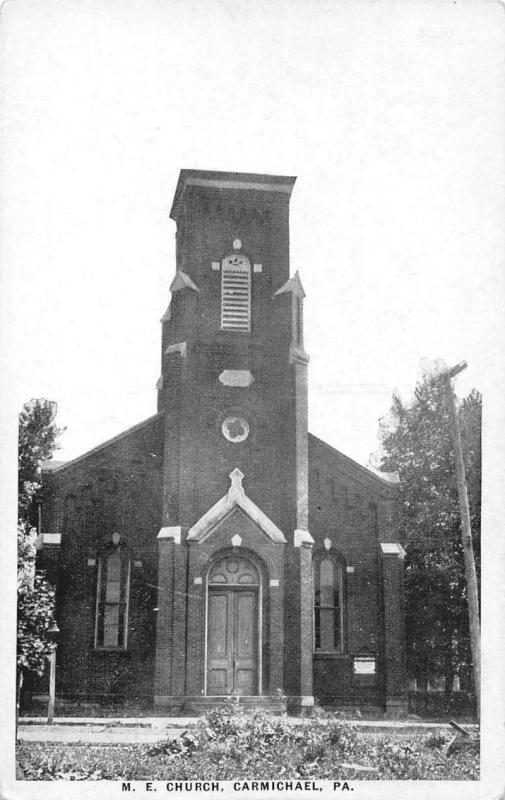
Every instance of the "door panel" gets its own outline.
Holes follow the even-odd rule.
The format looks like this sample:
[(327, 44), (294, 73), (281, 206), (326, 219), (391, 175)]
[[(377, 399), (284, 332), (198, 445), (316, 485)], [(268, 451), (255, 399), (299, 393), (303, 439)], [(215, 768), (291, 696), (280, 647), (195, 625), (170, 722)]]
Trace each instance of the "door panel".
[(235, 694), (242, 694), (251, 695), (256, 693), (255, 679), (256, 673), (257, 643), (256, 638), (256, 593), (252, 591), (239, 591), (235, 593), (234, 618), (234, 665), (235, 669), (234, 682)]
[(209, 588), (208, 611), (208, 635), (207, 694), (212, 695), (220, 694), (253, 695), (257, 693), (257, 675), (258, 645), (257, 626), (258, 610), (256, 590), (223, 589)]
[(208, 694), (215, 695), (229, 694), (229, 678), (232, 667), (231, 628), (230, 610), (231, 602), (230, 593), (225, 591), (209, 591), (208, 620)]
[(228, 593), (224, 592), (212, 592), (209, 596), (209, 656), (213, 659), (226, 659), (228, 656), (229, 645), (228, 626), (228, 604), (229, 600)]

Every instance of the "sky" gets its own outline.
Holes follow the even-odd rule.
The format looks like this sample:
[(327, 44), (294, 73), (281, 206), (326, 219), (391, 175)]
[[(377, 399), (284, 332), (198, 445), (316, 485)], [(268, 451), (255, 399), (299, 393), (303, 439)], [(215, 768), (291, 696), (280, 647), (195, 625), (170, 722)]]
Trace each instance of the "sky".
[(190, 168), (297, 175), (291, 202), (291, 268), (300, 272), (307, 296), (305, 306), (306, 348), (309, 354), (309, 430), (363, 464), (377, 447), (378, 419), (387, 413), (394, 388), (407, 398), (413, 390), (420, 358), (442, 358), (451, 365), (466, 358), (469, 368), (457, 378), (457, 394), (464, 395), (474, 387), (491, 392), (503, 359), (504, 243), (504, 12), (500, 3), (408, 2), (219, 2), (50, 0), (44, 3), (19, 0), (3, 4), (0, 37), (3, 79), (2, 248), (2, 368), (6, 414), (12, 416), (32, 396), (56, 400), (59, 424), (66, 427), (56, 459), (71, 459), (156, 412), (155, 384), (160, 370), (160, 319), (167, 306), (175, 264), (175, 224), (168, 216), (180, 168)]

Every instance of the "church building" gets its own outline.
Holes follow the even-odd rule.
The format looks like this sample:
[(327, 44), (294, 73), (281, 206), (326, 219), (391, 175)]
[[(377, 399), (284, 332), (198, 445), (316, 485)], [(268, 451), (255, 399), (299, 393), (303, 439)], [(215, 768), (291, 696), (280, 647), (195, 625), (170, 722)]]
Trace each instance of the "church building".
[(161, 320), (161, 373), (157, 385), (157, 413), (71, 462), (47, 462), (43, 470), (43, 502), (38, 543), (40, 560), (57, 586), (57, 622), (61, 631), (57, 655), (57, 697), (92, 701), (131, 701), (165, 708), (168, 714), (198, 712), (232, 695), (246, 706), (286, 704), (293, 713), (307, 713), (315, 702), (324, 705), (376, 705), (396, 714), (406, 710), (405, 637), (403, 602), (403, 550), (397, 538), (397, 486), (308, 433), (307, 384), (309, 358), (304, 347), (303, 315), (304, 291), (298, 273), (289, 274), (289, 205), (295, 177), (182, 169), (170, 214), (176, 225), (176, 273), (170, 286), (171, 301)]

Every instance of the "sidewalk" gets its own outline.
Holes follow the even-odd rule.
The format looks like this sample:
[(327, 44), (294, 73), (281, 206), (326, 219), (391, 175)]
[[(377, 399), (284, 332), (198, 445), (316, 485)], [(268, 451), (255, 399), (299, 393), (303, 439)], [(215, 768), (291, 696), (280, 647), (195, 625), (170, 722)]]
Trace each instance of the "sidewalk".
[[(18, 730), (18, 739), (22, 741), (82, 742), (98, 744), (112, 744), (153, 743), (165, 738), (177, 738), (184, 731), (196, 724), (198, 717), (176, 717), (118, 718), (79, 718), (63, 717), (55, 718), (53, 725), (47, 725), (46, 719), (41, 717), (24, 717), (19, 719)], [(361, 729), (363, 733), (376, 733), (423, 734), (450, 729), (449, 723), (429, 722), (414, 720), (366, 720), (354, 719), (345, 721)], [(292, 725), (302, 725), (311, 718), (286, 717), (282, 719)], [(477, 732), (478, 728), (477, 724), (465, 724), (464, 727), (471, 732)]]
[(107, 723), (98, 725), (81, 720), (79, 723), (49, 725), (45, 724), (18, 724), (18, 741), (42, 742), (89, 743), (97, 745), (106, 744), (151, 744), (167, 738), (175, 739), (180, 736), (185, 728), (161, 727), (119, 726)]

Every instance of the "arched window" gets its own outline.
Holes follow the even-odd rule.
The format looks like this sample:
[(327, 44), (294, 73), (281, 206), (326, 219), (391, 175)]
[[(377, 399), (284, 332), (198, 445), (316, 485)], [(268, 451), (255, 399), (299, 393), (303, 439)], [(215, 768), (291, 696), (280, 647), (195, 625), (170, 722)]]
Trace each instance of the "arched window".
[(239, 254), (235, 254), (222, 260), (222, 287), (221, 310), (221, 329), (250, 332), (251, 306), (251, 275), (250, 262), (248, 258)]
[(333, 556), (327, 554), (317, 557), (314, 562), (314, 645), (315, 651), (326, 652), (343, 652), (344, 646), (344, 638), (343, 621), (344, 617), (343, 582), (343, 570), (341, 560)]
[(130, 560), (127, 548), (123, 546), (108, 549), (100, 557), (98, 563), (95, 637), (95, 647), (101, 649), (125, 649), (127, 645), (128, 611), (130, 571)]
[(258, 571), (254, 564), (246, 557), (239, 557), (227, 555), (213, 566), (209, 573), (208, 581), (209, 585), (220, 585), (224, 584), (235, 585), (259, 585), (260, 581)]

